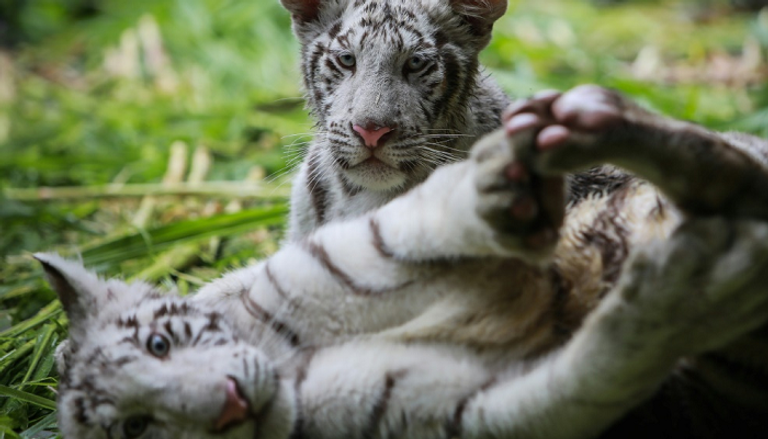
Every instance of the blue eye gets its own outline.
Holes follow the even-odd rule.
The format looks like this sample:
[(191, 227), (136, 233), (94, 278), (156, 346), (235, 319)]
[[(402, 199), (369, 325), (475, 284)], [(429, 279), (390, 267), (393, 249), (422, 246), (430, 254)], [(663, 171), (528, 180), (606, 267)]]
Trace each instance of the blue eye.
[(150, 419), (145, 416), (136, 416), (126, 419), (123, 423), (122, 428), (124, 437), (127, 439), (133, 439), (138, 437), (144, 433), (149, 425)]
[(150, 335), (147, 341), (147, 350), (153, 355), (159, 358), (162, 358), (167, 356), (170, 350), (170, 343), (168, 339), (164, 336), (158, 333), (154, 333)]
[(341, 65), (345, 67), (350, 68), (354, 67), (356, 63), (356, 59), (354, 55), (350, 53), (345, 53), (341, 54), (337, 57), (338, 61)]
[(407, 62), (407, 68), (412, 72), (420, 71), (422, 69), (427, 65), (427, 59), (417, 55), (413, 55)]

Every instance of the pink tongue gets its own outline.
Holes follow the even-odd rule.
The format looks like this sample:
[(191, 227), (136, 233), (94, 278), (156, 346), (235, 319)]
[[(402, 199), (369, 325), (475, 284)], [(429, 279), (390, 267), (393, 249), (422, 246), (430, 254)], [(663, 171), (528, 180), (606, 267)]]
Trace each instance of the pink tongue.
[(215, 424), (216, 430), (222, 430), (233, 424), (237, 424), (247, 419), (249, 414), (249, 402), (243, 398), (239, 392), (236, 383), (234, 379), (228, 377), (226, 384), (226, 400), (219, 416)]

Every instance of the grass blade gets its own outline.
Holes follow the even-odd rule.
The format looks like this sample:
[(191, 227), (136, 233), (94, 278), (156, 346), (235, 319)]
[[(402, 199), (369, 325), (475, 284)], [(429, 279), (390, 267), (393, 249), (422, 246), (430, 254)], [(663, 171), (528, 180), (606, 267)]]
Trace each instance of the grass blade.
[(56, 424), (57, 418), (57, 412), (55, 411), (48, 414), (41, 419), (36, 423), (20, 434), (20, 438), (32, 438), (37, 437), (37, 435), (45, 430), (54, 428)]
[(55, 401), (9, 387), (0, 385), (0, 396), (11, 397), (37, 406), (41, 408), (52, 410), (56, 409)]
[(57, 300), (53, 301), (43, 308), (33, 317), (17, 324), (0, 333), (0, 337), (7, 337), (11, 338), (16, 337), (47, 321), (56, 317), (62, 313), (61, 303)]
[(35, 347), (34, 351), (32, 355), (29, 367), (22, 381), (22, 385), (26, 384), (33, 375), (42, 357), (50, 351), (50, 342), (54, 335), (55, 329), (56, 329), (54, 325), (46, 325), (41, 330), (39, 334), (36, 338)]
[(279, 205), (247, 210), (232, 214), (224, 214), (202, 219), (183, 221), (154, 229), (136, 233), (99, 244), (83, 251), (82, 256), (84, 264), (94, 266), (104, 264), (114, 264), (127, 260), (144, 256), (156, 254), (179, 244), (197, 241), (215, 236), (227, 236), (255, 229), (261, 227), (279, 225), (283, 223), (288, 210), (287, 204)]

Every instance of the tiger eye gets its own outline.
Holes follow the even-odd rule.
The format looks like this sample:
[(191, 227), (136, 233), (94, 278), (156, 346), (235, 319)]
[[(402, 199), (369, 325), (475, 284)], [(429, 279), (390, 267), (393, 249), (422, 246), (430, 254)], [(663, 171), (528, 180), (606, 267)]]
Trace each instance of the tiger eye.
[(135, 416), (125, 420), (122, 425), (123, 433), (126, 439), (133, 439), (138, 437), (143, 434), (146, 430), (149, 424), (149, 418), (145, 416)]
[(412, 57), (408, 60), (407, 65), (408, 69), (414, 72), (418, 71), (422, 69), (426, 66), (427, 62), (426, 58), (417, 55)]
[(356, 59), (354, 55), (350, 53), (346, 53), (339, 55), (337, 58), (340, 64), (345, 67), (350, 68), (354, 67), (356, 63)]
[(159, 358), (165, 357), (169, 354), (171, 345), (169, 340), (161, 334), (155, 333), (150, 335), (147, 341), (147, 350), (153, 355)]

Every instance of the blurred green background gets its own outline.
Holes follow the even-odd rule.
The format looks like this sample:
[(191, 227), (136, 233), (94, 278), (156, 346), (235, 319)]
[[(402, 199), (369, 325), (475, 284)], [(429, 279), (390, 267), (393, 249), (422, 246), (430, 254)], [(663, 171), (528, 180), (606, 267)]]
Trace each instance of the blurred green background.
[[(66, 334), (66, 322), (29, 253), (53, 250), (78, 258), (103, 274), (145, 278), (186, 292), (227, 269), (246, 264), (275, 251), (285, 217), (289, 172), (311, 135), (312, 124), (304, 111), (297, 60), (298, 46), (291, 34), (289, 17), (276, 0), (0, 0), (0, 438), (55, 436), (53, 349)], [(657, 1), (517, 0), (496, 26), (494, 40), (482, 59), (487, 68), (512, 95), (525, 96), (543, 88), (565, 89), (580, 83), (593, 82), (623, 90), (653, 109), (675, 117), (693, 120), (716, 129), (737, 129), (768, 136), (768, 64), (768, 11), (763, 0)]]

